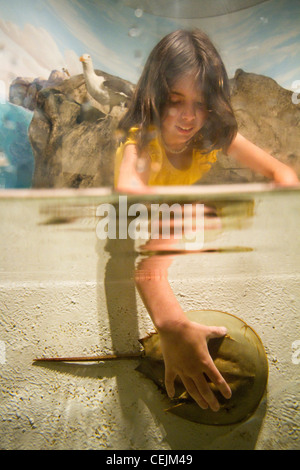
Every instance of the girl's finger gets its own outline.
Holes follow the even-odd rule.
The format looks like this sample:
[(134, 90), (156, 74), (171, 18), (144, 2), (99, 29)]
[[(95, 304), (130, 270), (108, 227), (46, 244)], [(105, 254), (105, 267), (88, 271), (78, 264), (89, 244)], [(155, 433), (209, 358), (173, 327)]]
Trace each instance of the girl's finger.
[(189, 394), (203, 410), (208, 408), (208, 404), (200, 392), (198, 388), (192, 379), (188, 377), (182, 376), (180, 377), (186, 389)]
[(199, 392), (203, 398), (207, 403), (212, 410), (217, 412), (220, 408), (220, 407), (219, 403), (215, 395), (209, 386), (208, 382), (202, 374), (201, 374), (194, 378), (194, 382)]
[(226, 399), (230, 399), (232, 395), (231, 389), (215, 365), (212, 359), (211, 360), (211, 361), (207, 366), (204, 371), (207, 376), (211, 381), (218, 389)]
[(176, 373), (171, 370), (167, 369), (167, 366), (165, 369), (165, 385), (167, 393), (169, 397), (169, 398), (173, 398), (175, 394), (175, 390), (174, 383), (176, 377)]
[(221, 327), (211, 326), (213, 327), (208, 327), (207, 339), (217, 338), (225, 336), (227, 333), (227, 328), (225, 327)]

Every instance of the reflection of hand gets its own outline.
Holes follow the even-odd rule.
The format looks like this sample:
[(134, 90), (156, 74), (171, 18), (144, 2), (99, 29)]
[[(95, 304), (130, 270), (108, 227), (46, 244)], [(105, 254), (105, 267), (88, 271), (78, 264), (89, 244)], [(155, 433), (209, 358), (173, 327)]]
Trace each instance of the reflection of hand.
[(206, 379), (205, 374), (211, 382), (215, 384), (224, 397), (228, 399), (231, 397), (231, 391), (228, 385), (216, 367), (208, 351), (207, 342), (210, 338), (223, 337), (226, 333), (226, 328), (220, 327), (211, 327), (202, 325), (186, 320), (161, 331), (159, 331), (162, 351), (165, 363), (165, 384), (168, 395), (172, 398), (175, 392), (174, 383), (176, 376), (179, 376), (189, 394), (198, 404), (201, 408), (206, 409), (209, 407), (214, 411), (218, 411), (220, 406)]

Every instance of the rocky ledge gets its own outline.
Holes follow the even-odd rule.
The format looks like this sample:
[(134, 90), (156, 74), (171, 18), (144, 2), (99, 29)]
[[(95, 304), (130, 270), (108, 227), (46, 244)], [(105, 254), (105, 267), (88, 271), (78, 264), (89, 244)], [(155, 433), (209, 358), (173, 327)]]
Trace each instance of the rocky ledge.
[[(72, 77), (53, 87), (42, 89), (37, 96), (37, 103), (29, 130), (29, 136), (35, 157), (35, 168), (33, 183), (33, 188), (69, 188), (111, 186), (113, 181), (113, 165), (116, 146), (115, 131), (120, 117), (124, 110), (115, 106), (111, 115), (104, 114), (102, 107), (87, 93), (84, 77), (80, 74)], [(108, 78), (113, 77), (101, 71), (95, 72)]]

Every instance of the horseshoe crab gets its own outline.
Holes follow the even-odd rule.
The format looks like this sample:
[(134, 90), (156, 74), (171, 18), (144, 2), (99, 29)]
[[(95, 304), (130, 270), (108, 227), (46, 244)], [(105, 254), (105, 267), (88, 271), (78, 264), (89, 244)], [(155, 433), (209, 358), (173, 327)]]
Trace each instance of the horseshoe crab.
[[(192, 321), (209, 326), (227, 326), (228, 334), (223, 338), (210, 339), (208, 345), (211, 356), (220, 372), (228, 383), (232, 391), (232, 397), (227, 401), (216, 388), (214, 384), (210, 384), (220, 404), (220, 410), (216, 413), (209, 409), (203, 410), (196, 403), (187, 393), (181, 383), (176, 383), (176, 393), (168, 412), (194, 422), (211, 425), (225, 425), (234, 424), (245, 420), (251, 416), (258, 406), (264, 394), (268, 378), (268, 362), (262, 342), (254, 330), (242, 320), (228, 313), (217, 311), (191, 311), (186, 313), (188, 318)], [(145, 353), (137, 369), (156, 383), (158, 387), (164, 390), (164, 366), (158, 334), (155, 333), (141, 340)]]
[[(231, 314), (219, 311), (203, 310), (199, 311), (190, 311), (185, 314), (192, 321), (209, 326), (225, 326), (229, 333), (223, 338), (210, 339), (208, 343), (209, 352), (217, 367), (229, 385), (232, 391), (232, 396), (229, 400), (225, 399), (212, 383), (209, 383), (220, 404), (220, 411), (214, 412), (210, 409), (202, 410), (187, 393), (181, 381), (176, 382), (176, 389), (175, 398), (169, 400), (170, 406), (166, 411), (190, 421), (208, 425), (230, 425), (238, 423), (247, 419), (254, 413), (262, 399), (266, 389), (268, 377), (268, 362), (262, 342), (254, 330), (242, 320)], [(138, 359), (140, 363), (136, 369), (145, 376), (151, 379), (160, 389), (166, 393), (164, 382), (164, 363), (158, 333), (153, 333), (140, 340), (144, 351), (140, 354), (128, 354), (104, 356), (80, 357), (68, 357), (41, 358), (34, 361), (97, 361), (131, 359)]]

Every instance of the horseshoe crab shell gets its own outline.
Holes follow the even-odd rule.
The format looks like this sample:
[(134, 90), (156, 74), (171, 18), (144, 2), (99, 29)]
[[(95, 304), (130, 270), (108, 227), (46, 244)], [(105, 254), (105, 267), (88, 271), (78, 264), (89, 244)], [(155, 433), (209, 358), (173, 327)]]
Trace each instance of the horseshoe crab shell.
[[(176, 393), (175, 398), (171, 400), (171, 406), (167, 411), (181, 417), (194, 422), (210, 425), (225, 425), (234, 424), (246, 420), (255, 412), (265, 392), (268, 378), (268, 362), (262, 342), (254, 330), (242, 320), (230, 314), (224, 312), (208, 310), (204, 311), (191, 311), (186, 313), (187, 317), (192, 321), (209, 326), (227, 326), (228, 334), (223, 338), (209, 339), (208, 347), (214, 363), (229, 385), (232, 391), (232, 397), (228, 400), (224, 398), (214, 385), (210, 384), (220, 404), (220, 409), (217, 413), (209, 409), (205, 410), (201, 409), (185, 390), (181, 382), (176, 383)], [(141, 340), (145, 353), (137, 370), (155, 382), (165, 392), (164, 381), (164, 364), (160, 346), (159, 335), (155, 333)]]

